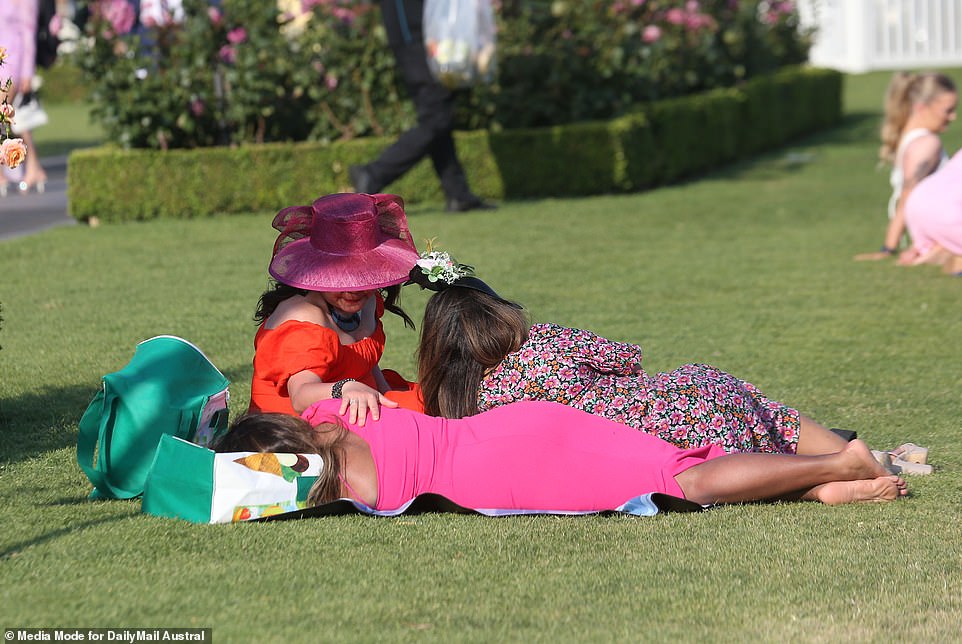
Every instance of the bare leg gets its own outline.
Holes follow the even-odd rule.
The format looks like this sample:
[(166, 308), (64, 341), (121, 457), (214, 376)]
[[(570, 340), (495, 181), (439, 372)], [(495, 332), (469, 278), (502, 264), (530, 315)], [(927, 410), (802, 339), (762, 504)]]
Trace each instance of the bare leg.
[(962, 256), (958, 255), (951, 255), (943, 264), (942, 272), (948, 274), (956, 275), (962, 273)]
[(832, 432), (827, 428), (804, 415), (800, 415), (800, 422), (799, 437), (796, 449), (797, 455), (816, 455), (836, 453), (844, 449), (849, 442)]
[(937, 264), (941, 265), (951, 257), (951, 253), (939, 244), (934, 244), (933, 247), (923, 254), (916, 251), (914, 257), (907, 255), (900, 258), (898, 263), (901, 265), (915, 266), (925, 264)]
[(842, 451), (832, 454), (809, 456), (770, 454), (731, 454), (694, 466), (674, 477), (688, 500), (703, 504), (730, 503), (780, 498), (817, 500), (832, 504), (848, 502), (893, 500), (906, 493), (904, 481), (888, 473), (874, 458), (864, 441), (856, 440), (848, 443)]
[(47, 182), (47, 176), (40, 162), (36, 147), (33, 140), (32, 133), (28, 131), (24, 131), (20, 135), (27, 149), (27, 154), (25, 162), (25, 169), (23, 181), (28, 188), (31, 188)]

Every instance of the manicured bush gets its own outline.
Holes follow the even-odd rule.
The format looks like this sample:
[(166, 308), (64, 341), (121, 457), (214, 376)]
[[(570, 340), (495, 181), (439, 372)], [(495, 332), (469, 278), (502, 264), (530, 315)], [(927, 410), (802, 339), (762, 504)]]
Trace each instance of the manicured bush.
[[(127, 0), (89, 0), (90, 18), (74, 60), (84, 71), (95, 106), (93, 114), (114, 144), (130, 148), (189, 148), (228, 144), (310, 140), (326, 142), (369, 136), (395, 136), (413, 122), (413, 111), (398, 80), (376, 3), (358, 0), (222, 0), (214, 6), (206, 0), (183, 0), (183, 14), (140, 20)], [(499, 4), (498, 81), (459, 96), (460, 129), (505, 129), (550, 126), (575, 122), (609, 120), (635, 110), (642, 103), (724, 87), (806, 60), (809, 38), (799, 25), (793, 3), (764, 0), (505, 0)]]
[[(477, 193), (490, 198), (514, 198), (585, 195), (636, 190), (670, 182), (779, 145), (802, 134), (830, 126), (840, 119), (841, 89), (840, 74), (828, 70), (790, 69), (748, 82), (743, 86), (657, 102), (617, 119), (549, 127), (457, 133), (459, 155)], [(374, 157), (392, 139), (369, 137), (330, 143), (266, 144), (165, 151), (125, 150), (113, 146), (76, 151), (69, 157), (68, 198), (73, 217), (119, 221), (165, 217), (190, 217), (257, 210), (276, 210), (283, 206), (309, 202), (321, 194), (349, 190), (347, 166)], [(441, 190), (428, 160), (388, 188), (411, 202), (441, 200)]]

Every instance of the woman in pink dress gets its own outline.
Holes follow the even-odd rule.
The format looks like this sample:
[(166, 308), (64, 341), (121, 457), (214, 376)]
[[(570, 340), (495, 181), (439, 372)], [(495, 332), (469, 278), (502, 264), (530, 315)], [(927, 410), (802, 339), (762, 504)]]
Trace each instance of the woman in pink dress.
[[(6, 78), (7, 73), (12, 81), (11, 92), (5, 99), (12, 104), (16, 104), (15, 100), (18, 95), (25, 96), (31, 92), (33, 79), (35, 75), (37, 22), (39, 10), (38, 0), (1, 0), (0, 5), (0, 47), (6, 48), (7, 54), (5, 65), (0, 70), (0, 77)], [(31, 133), (27, 130), (18, 130), (16, 126), (17, 118), (14, 114), (14, 132), (22, 138), (27, 149), (27, 153), (23, 177), (18, 183), (19, 190), (24, 194), (34, 188), (37, 192), (43, 192), (47, 177), (40, 163)], [(8, 179), (4, 176), (0, 176), (0, 196), (6, 196), (8, 192)]]
[(906, 204), (906, 221), (914, 245), (900, 257), (900, 263), (911, 265), (927, 263), (942, 263), (947, 274), (962, 275), (962, 151), (955, 154), (946, 166), (922, 181), (911, 194)]
[(252, 414), (238, 420), (215, 448), (222, 452), (254, 451), (322, 454), (325, 468), (307, 500), (315, 506), (340, 498), (350, 498), (376, 510), (394, 511), (421, 494), (438, 494), (465, 508), (569, 512), (610, 511), (643, 494), (662, 493), (703, 505), (773, 499), (815, 500), (828, 504), (894, 500), (907, 493), (903, 479), (887, 473), (861, 441), (852, 441), (842, 451), (827, 455), (725, 454), (717, 445), (685, 450), (608, 420), (556, 403), (523, 401), (460, 420), (431, 417), (406, 409), (383, 408), (379, 419), (361, 426), (338, 419), (338, 402), (324, 399), (305, 411), (302, 418), (281, 414)]

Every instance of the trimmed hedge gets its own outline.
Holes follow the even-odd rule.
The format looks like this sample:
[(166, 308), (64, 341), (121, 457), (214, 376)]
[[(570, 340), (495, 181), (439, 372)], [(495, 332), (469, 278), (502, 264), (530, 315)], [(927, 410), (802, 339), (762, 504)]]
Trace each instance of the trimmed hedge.
[[(456, 134), (459, 154), (474, 190), (485, 198), (519, 198), (585, 195), (639, 190), (673, 181), (776, 147), (792, 139), (836, 124), (842, 116), (842, 74), (831, 70), (789, 67), (771, 76), (754, 78), (741, 86), (652, 103), (614, 121), (496, 132), (477, 131)], [(285, 206), (309, 202), (323, 194), (351, 190), (346, 168), (373, 158), (393, 139), (365, 138), (346, 142), (278, 144), (168, 151), (126, 150), (110, 147), (74, 151), (68, 159), (68, 198), (71, 215), (79, 219), (99, 218), (106, 222), (280, 209)], [(427, 159), (388, 189), (410, 202), (442, 200), (440, 186)]]

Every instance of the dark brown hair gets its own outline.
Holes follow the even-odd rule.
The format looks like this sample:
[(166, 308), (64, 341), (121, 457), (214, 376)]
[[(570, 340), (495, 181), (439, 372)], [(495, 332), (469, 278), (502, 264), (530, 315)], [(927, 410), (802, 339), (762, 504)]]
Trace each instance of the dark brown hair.
[(496, 366), (510, 353), (519, 349), (527, 339), (529, 323), (523, 311), (502, 300), (473, 289), (452, 287), (432, 295), (426, 306), (418, 351), (418, 376), (427, 415), (460, 418), (478, 413), (477, 399), (480, 383), (486, 371)]
[(341, 471), (343, 464), (343, 451), (340, 446), (348, 431), (341, 423), (333, 422), (313, 427), (306, 420), (292, 415), (275, 413), (246, 414), (236, 420), (229, 429), (213, 446), (215, 452), (242, 452), (318, 454), (322, 457), (324, 466), (320, 475), (310, 491), (307, 500), (310, 505), (320, 505), (340, 498)]
[[(309, 291), (271, 280), (268, 288), (259, 299), (253, 319), (259, 324), (268, 318), (276, 309), (281, 302), (295, 295), (306, 295)], [(406, 327), (413, 329), (415, 328), (413, 321), (399, 305), (401, 285), (395, 285), (380, 290), (384, 303), (385, 310), (401, 317)]]

